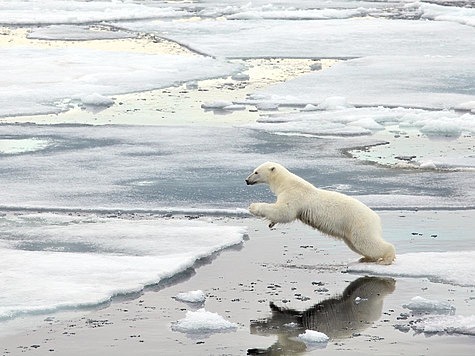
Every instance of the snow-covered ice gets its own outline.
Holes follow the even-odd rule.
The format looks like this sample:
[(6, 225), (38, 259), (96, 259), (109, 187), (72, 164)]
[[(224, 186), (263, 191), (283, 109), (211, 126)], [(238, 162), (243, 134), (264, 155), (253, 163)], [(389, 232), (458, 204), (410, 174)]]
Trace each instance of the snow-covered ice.
[(391, 266), (386, 266), (375, 264), (367, 264), (363, 263), (351, 264), (348, 268), (348, 272), (361, 273), (370, 273), (378, 275), (418, 278), (426, 278), (435, 282), (451, 284), (463, 286), (475, 286), (475, 265), (473, 262), (475, 258), (475, 251), (457, 251), (455, 252), (425, 252), (398, 254), (395, 262)]
[(11, 116), (59, 112), (68, 108), (68, 99), (78, 96), (82, 97), (97, 93), (101, 95), (109, 95), (149, 90), (171, 86), (188, 81), (229, 75), (238, 70), (238, 65), (206, 57), (194, 56), (158, 55), (73, 48), (53, 49), (21, 47), (17, 48), (0, 48), (0, 55), (3, 64), (0, 68), (2, 83), (0, 90), (0, 116)]
[[(313, 72), (295, 79), (268, 88), (263, 93), (278, 103), (305, 104), (317, 104), (324, 103), (332, 97), (344, 97), (347, 103), (356, 106), (380, 106), (440, 109), (461, 108), (474, 98), (475, 91), (472, 83), (475, 81), (475, 64), (471, 55), (464, 56), (444, 55), (426, 55), (402, 56), (398, 54), (391, 56), (370, 56), (338, 63), (328, 70)], [(468, 45), (473, 51), (475, 46)], [(475, 36), (475, 30), (471, 37)]]
[(175, 297), (175, 299), (181, 301), (189, 303), (201, 303), (205, 302), (206, 298), (206, 296), (202, 290), (193, 290), (195, 291), (184, 292), (178, 293)]
[(219, 314), (207, 311), (203, 308), (196, 311), (187, 311), (185, 318), (179, 320), (171, 324), (172, 330), (190, 334), (207, 334), (219, 332), (224, 332), (235, 331), (238, 327), (238, 325), (225, 319)]
[(106, 302), (117, 295), (141, 291), (145, 286), (158, 283), (162, 280), (171, 277), (193, 266), (196, 260), (207, 257), (224, 248), (241, 243), (245, 232), (244, 228), (233, 226), (221, 226), (201, 221), (154, 219), (134, 220), (103, 218), (92, 215), (74, 217), (67, 215), (33, 213), (24, 215), (7, 214), (0, 217), (1, 234), (0, 241), (0, 271), (0, 283), (5, 286), (0, 292), (0, 319), (7, 319), (26, 314), (51, 312), (62, 309), (91, 306)]
[(363, 20), (358, 17), (345, 20), (334, 19), (318, 21), (297, 20), (293, 21), (279, 20), (224, 20), (208, 19), (200, 21), (176, 22), (139, 22), (121, 23), (120, 27), (131, 30), (144, 30), (178, 42), (199, 52), (214, 56), (234, 58), (290, 57), (297, 58), (351, 58), (367, 56), (435, 56), (472, 57), (474, 45), (472, 39), (475, 34), (475, 28), (451, 22), (433, 21), (413, 21), (409, 20), (389, 21), (385, 19), (368, 18)]

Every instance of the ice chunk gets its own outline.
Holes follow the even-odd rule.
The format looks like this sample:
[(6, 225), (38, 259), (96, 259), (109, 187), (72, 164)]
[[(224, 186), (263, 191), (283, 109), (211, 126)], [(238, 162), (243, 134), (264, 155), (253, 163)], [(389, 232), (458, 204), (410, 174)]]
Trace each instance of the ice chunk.
[(194, 291), (193, 291), (178, 293), (175, 297), (177, 300), (190, 303), (204, 303), (206, 299), (206, 297), (203, 291), (201, 290), (196, 290)]
[(330, 97), (326, 98), (321, 102), (318, 104), (317, 108), (321, 110), (337, 110), (352, 107), (352, 106), (348, 104), (347, 100), (345, 97), (333, 96), (335, 97)]
[(312, 344), (315, 343), (327, 343), (329, 339), (329, 338), (326, 334), (313, 330), (305, 330), (305, 332), (301, 334), (298, 335), (298, 338), (306, 343)]
[(460, 136), (462, 132), (462, 128), (456, 122), (452, 122), (445, 120), (431, 120), (424, 125), (420, 129), (421, 132), (428, 135), (441, 136), (452, 137), (456, 137)]
[(314, 111), (319, 110), (319, 107), (315, 105), (311, 104), (307, 104), (304, 108), (301, 109), (301, 111)]
[(437, 167), (435, 163), (431, 160), (427, 160), (429, 161), (424, 161), (420, 163), (419, 168), (424, 169), (437, 169)]
[(236, 324), (224, 319), (223, 317), (216, 313), (210, 312), (202, 308), (196, 311), (187, 311), (185, 318), (172, 323), (172, 330), (192, 334), (211, 333), (215, 332), (232, 331), (236, 330), (238, 326)]
[(430, 334), (437, 333), (458, 334), (471, 335), (475, 335), (475, 315), (466, 316), (456, 315), (451, 316), (437, 316), (416, 320), (412, 326), (414, 330), (425, 333)]
[(439, 313), (443, 314), (447, 313), (453, 314), (456, 308), (449, 303), (444, 301), (441, 301), (426, 299), (417, 295), (416, 297), (412, 298), (408, 304), (403, 305), (403, 307), (418, 313), (422, 313), (426, 312), (431, 313)]
[(106, 107), (110, 106), (114, 104), (114, 100), (106, 96), (96, 93), (92, 93), (94, 94), (91, 94), (80, 97), (81, 102), (85, 105), (88, 106), (106, 106)]

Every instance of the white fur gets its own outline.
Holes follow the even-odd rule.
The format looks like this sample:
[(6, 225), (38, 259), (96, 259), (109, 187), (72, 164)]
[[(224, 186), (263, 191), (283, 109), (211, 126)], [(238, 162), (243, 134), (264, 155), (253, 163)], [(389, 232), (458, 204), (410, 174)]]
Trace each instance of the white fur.
[(368, 207), (356, 199), (340, 193), (318, 189), (308, 182), (289, 171), (281, 165), (273, 162), (267, 162), (258, 167), (246, 180), (247, 185), (262, 183), (267, 183), (272, 191), (278, 198), (274, 204), (264, 203), (254, 203), (249, 206), (249, 211), (253, 214), (270, 220), (269, 227), (273, 227), (276, 223), (288, 223), (297, 219), (328, 235), (342, 239), (350, 249), (359, 254), (364, 256), (360, 261), (369, 262), (377, 262), (383, 264), (391, 264), (395, 257), (395, 250), (393, 245), (383, 240), (381, 224), (379, 216)]

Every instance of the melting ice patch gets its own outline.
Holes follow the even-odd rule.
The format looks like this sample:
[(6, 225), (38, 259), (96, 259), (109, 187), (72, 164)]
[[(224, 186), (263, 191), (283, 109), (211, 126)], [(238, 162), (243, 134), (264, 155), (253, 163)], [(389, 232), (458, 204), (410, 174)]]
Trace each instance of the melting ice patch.
[(99, 218), (93, 215), (80, 217), (46, 214), (30, 214), (18, 216), (12, 214), (0, 217), (0, 225), (2, 232), (0, 239), (0, 284), (9, 287), (0, 289), (0, 319), (6, 319), (29, 313), (45, 313), (61, 309), (95, 305), (108, 301), (115, 295), (140, 291), (147, 285), (154, 284), (192, 267), (196, 260), (207, 257), (224, 248), (241, 243), (245, 232), (244, 228), (233, 226), (220, 226), (201, 221), (174, 219), (127, 220)]
[(396, 260), (392, 265), (386, 266), (375, 264), (356, 263), (349, 266), (347, 271), (357, 273), (369, 273), (379, 275), (420, 278), (426, 278), (434, 282), (451, 284), (463, 286), (475, 286), (475, 251), (457, 251), (455, 252), (427, 252), (400, 254), (396, 256)]

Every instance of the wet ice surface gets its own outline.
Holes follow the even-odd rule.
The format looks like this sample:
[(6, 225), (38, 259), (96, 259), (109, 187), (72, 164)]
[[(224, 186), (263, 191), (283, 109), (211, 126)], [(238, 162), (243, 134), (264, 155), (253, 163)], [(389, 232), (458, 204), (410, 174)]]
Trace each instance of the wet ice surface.
[[(242, 241), (243, 231), (231, 227), (225, 231), (212, 223), (169, 219), (171, 214), (244, 215), (249, 202), (273, 199), (266, 187), (245, 187), (244, 177), (265, 159), (278, 161), (317, 186), (349, 194), (378, 209), (473, 209), (475, 200), (474, 159), (474, 36), (473, 9), (450, 1), (294, 1), (164, 2), (0, 1), (0, 23), (7, 26), (34, 25), (24, 33), (12, 28), (2, 30), (0, 89), (0, 178), (2, 182), (1, 220), (4, 233), (1, 240), (4, 284), (16, 282), (15, 294), (1, 296), (4, 319), (25, 313), (96, 304), (117, 294), (135, 291), (193, 265), (196, 259)], [(441, 238), (417, 241), (415, 254), (400, 239), (400, 257), (389, 273), (379, 266), (364, 266), (364, 273), (393, 275), (398, 278), (428, 277), (440, 284), (468, 285), (473, 278), (473, 253), (470, 247), (472, 216), (468, 213)], [(473, 317), (457, 316), (411, 323), (415, 330), (471, 334)], [(185, 45), (169, 54), (158, 53), (158, 45), (167, 39)], [(164, 217), (135, 221), (133, 212), (168, 214)], [(194, 332), (210, 316), (204, 309), (188, 331)], [(449, 259), (451, 268), (439, 271), (433, 258)], [(346, 59), (328, 69), (317, 58)], [(264, 81), (259, 73), (270, 69), (275, 80)], [(193, 250), (186, 256), (175, 256), (187, 246)], [(303, 58), (302, 62), (278, 59), (268, 57)], [(424, 258), (426, 271), (422, 272), (416, 262)], [(121, 221), (117, 210), (129, 213)], [(112, 280), (103, 279), (104, 274), (118, 276)], [(27, 298), (33, 293), (39, 297), (35, 302)], [(38, 210), (44, 213), (29, 215), (28, 210)], [(77, 219), (68, 216), (83, 211)], [(159, 88), (165, 90), (133, 94)], [(203, 82), (220, 76), (215, 82)]]

